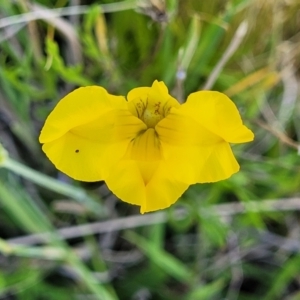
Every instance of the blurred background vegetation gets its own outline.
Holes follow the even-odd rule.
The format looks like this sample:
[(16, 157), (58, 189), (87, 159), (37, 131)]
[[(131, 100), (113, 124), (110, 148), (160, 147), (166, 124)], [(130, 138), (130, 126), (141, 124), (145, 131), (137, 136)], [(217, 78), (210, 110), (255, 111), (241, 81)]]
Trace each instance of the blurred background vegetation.
[[(300, 62), (300, 2), (296, 0), (177, 0), (92, 1), (88, 0), (14, 0), (0, 2), (0, 149), (0, 299), (32, 300), (97, 299), (168, 300), (271, 299), (300, 300), (300, 198), (299, 194), (300, 178), (299, 144), (300, 136), (299, 78)], [(61, 98), (76, 87), (95, 84), (103, 86), (112, 93), (125, 95), (131, 88), (150, 85), (156, 79), (165, 81), (172, 95), (183, 101), (189, 93), (203, 89), (212, 89), (226, 93), (236, 103), (248, 127), (255, 132), (256, 138), (253, 143), (233, 147), (241, 166), (241, 171), (228, 180), (217, 183), (192, 186), (174, 206), (166, 210), (143, 215), (139, 214), (138, 208), (119, 201), (107, 189), (104, 183), (88, 185), (73, 181), (57, 171), (41, 151), (38, 141), (39, 132), (48, 114)]]

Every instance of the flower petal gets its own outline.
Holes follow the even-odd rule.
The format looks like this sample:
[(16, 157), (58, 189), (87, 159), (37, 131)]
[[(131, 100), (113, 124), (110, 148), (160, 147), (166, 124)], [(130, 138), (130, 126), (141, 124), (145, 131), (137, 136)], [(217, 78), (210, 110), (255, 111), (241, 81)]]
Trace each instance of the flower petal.
[(154, 92), (161, 95), (161, 98), (166, 98), (170, 97), (169, 92), (168, 94), (168, 89), (164, 83), (165, 82), (155, 80), (152, 85), (152, 87), (143, 87), (135, 88), (130, 91), (127, 96), (127, 98), (129, 102), (136, 99), (137, 98), (143, 97), (143, 95), (146, 95), (152, 92)]
[(226, 141), (221, 141), (212, 145), (202, 146), (200, 145), (183, 147), (161, 142), (161, 146), (168, 165), (169, 173), (177, 180), (189, 184), (212, 182), (223, 180), (228, 178), (239, 170), (239, 166), (232, 152), (230, 145)]
[[(93, 114), (90, 122), (75, 126), (71, 128), (61, 136), (44, 144), (43, 150), (55, 166), (58, 169), (72, 178), (83, 181), (95, 181), (102, 180), (110, 173), (110, 167), (118, 161), (125, 155), (129, 142), (141, 132), (146, 129), (145, 124), (140, 120), (131, 114), (128, 110), (120, 109), (111, 109), (109, 104), (109, 108), (103, 107), (101, 116), (93, 119)], [(54, 119), (50, 119), (50, 123), (46, 123), (43, 130), (46, 132), (52, 128), (51, 123), (56, 124)], [(64, 124), (66, 129), (71, 124)], [(62, 111), (58, 111), (58, 116), (61, 112)]]
[(41, 143), (44, 143), (52, 141), (62, 136), (71, 129), (77, 126), (85, 124), (97, 119), (102, 115), (113, 109), (127, 109), (127, 103), (124, 97), (120, 96), (115, 96), (108, 94), (104, 88), (96, 86), (90, 86), (77, 89), (65, 96), (57, 105), (48, 117), (43, 128), (39, 139)]
[(198, 122), (186, 114), (182, 113), (181, 109), (172, 108), (169, 114), (156, 125), (155, 129), (159, 137), (160, 141), (167, 143), (171, 145), (175, 145), (185, 147), (200, 145), (211, 145), (220, 142), (222, 139), (217, 135), (208, 130)]
[(149, 182), (146, 186), (146, 200), (141, 207), (141, 213), (153, 211), (166, 208), (170, 206), (176, 202), (187, 189), (189, 186), (189, 184), (176, 179), (173, 174), (172, 174), (168, 164), (164, 161), (161, 161), (156, 171)]
[(129, 103), (130, 102), (139, 98), (145, 98), (143, 97), (147, 96), (151, 89), (150, 87), (138, 87), (140, 88), (135, 88), (131, 90), (130, 91), (127, 95), (127, 99)]
[(131, 141), (127, 150), (127, 152), (124, 158), (127, 159), (131, 159), (139, 161), (153, 161), (160, 160), (162, 157), (161, 151), (160, 142), (154, 129), (152, 128), (147, 129), (147, 130), (142, 132)]
[(134, 116), (127, 110), (111, 110), (91, 122), (70, 129), (73, 133), (79, 136), (96, 141), (103, 143), (109, 143), (120, 142), (126, 140), (131, 140), (135, 137), (141, 132), (145, 131), (147, 127), (143, 122)]
[(98, 181), (104, 179), (106, 173), (115, 159), (119, 159), (120, 154), (124, 153), (128, 143), (117, 143), (109, 145), (81, 137), (69, 131), (61, 137), (51, 142), (44, 144), (42, 148), (51, 162), (56, 166), (56, 168), (74, 179), (82, 181)]
[(152, 85), (151, 89), (155, 90), (157, 92), (163, 96), (168, 97), (170, 96), (168, 92), (168, 88), (167, 87), (164, 83), (165, 82), (161, 81), (155, 80)]
[(212, 91), (200, 91), (189, 95), (186, 103), (181, 106), (181, 112), (194, 119), (195, 120), (207, 129), (223, 138), (226, 141), (232, 143), (242, 143), (252, 141), (254, 137), (253, 132), (243, 125), (240, 115), (234, 103), (225, 95), (221, 93)]
[(203, 166), (202, 170), (198, 170), (197, 179), (197, 183), (213, 182), (220, 181), (228, 178), (235, 173), (239, 171), (240, 168), (232, 152), (230, 145), (226, 142), (222, 142), (209, 149), (205, 149), (209, 154), (208, 158)]
[[(232, 163), (232, 153), (228, 143), (223, 140), (220, 136), (208, 130), (198, 122), (179, 109), (173, 108), (167, 117), (162, 120), (156, 125), (156, 129), (161, 145), (163, 156), (166, 161), (169, 165), (169, 173), (173, 175), (178, 181), (188, 184), (216, 181), (224, 179), (236, 172), (235, 158)], [(209, 164), (218, 164), (219, 172), (213, 171)], [(213, 161), (215, 158), (216, 162)]]
[(145, 184), (140, 171), (138, 164), (133, 160), (121, 160), (111, 167), (111, 171), (110, 175), (105, 180), (108, 187), (117, 197), (126, 202), (132, 204), (142, 206), (146, 199), (145, 188)]
[(152, 87), (145, 87), (135, 88), (130, 91), (127, 96), (129, 109), (134, 115), (139, 116), (144, 107), (141, 107), (139, 111), (138, 106), (141, 104), (138, 102), (143, 102), (150, 101), (154, 104), (155, 103), (160, 102), (165, 114), (167, 114), (171, 107), (181, 107), (178, 101), (170, 95), (169, 96), (168, 90), (166, 86), (163, 82), (159, 82), (155, 80), (152, 85)]
[(203, 168), (206, 162), (210, 155), (211, 147), (191, 146), (184, 147), (175, 145), (172, 145), (168, 143), (161, 142), (162, 150), (165, 158), (165, 162), (168, 166), (169, 174), (172, 174), (172, 177), (178, 181), (188, 184), (193, 184), (199, 182), (199, 173), (203, 172)]
[(168, 89), (164, 83), (165, 82), (155, 80), (152, 85), (151, 89), (151, 93), (150, 96), (159, 101), (161, 101), (164, 106), (170, 107), (174, 107), (179, 108), (180, 106), (179, 102), (173, 97), (168, 93)]
[(188, 188), (189, 184), (176, 180), (169, 171), (167, 164), (163, 161), (152, 162), (148, 161), (122, 160), (112, 168), (111, 176), (110, 176), (105, 180), (110, 190), (119, 198), (126, 202), (141, 206), (141, 213), (153, 211), (166, 208), (175, 203), (187, 188)]

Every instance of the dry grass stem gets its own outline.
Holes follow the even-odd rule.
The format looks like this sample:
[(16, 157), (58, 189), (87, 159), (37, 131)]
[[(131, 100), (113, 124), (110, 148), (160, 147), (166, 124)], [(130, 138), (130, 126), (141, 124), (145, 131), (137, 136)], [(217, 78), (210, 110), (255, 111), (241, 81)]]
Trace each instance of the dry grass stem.
[[(54, 18), (65, 16), (79, 15), (86, 14), (90, 10), (90, 6), (86, 5), (82, 5), (80, 6), (74, 6), (62, 8), (51, 9), (47, 9), (47, 13), (45, 13), (45, 10), (38, 10), (18, 15), (8, 17), (0, 19), (0, 28), (2, 28), (16, 24), (23, 23), (27, 23), (31, 21), (38, 20), (48, 20)], [(123, 1), (115, 4), (106, 4), (100, 5), (101, 11), (105, 13), (120, 12), (118, 11), (129, 10), (136, 8), (136, 1)]]
[(276, 137), (283, 143), (295, 149), (299, 152), (300, 146), (299, 144), (287, 136), (286, 134), (271, 126), (266, 123), (259, 120), (256, 120), (256, 122), (259, 126), (268, 131)]
[(202, 89), (205, 90), (210, 90), (213, 86), (217, 79), (220, 73), (227, 62), (237, 49), (243, 40), (246, 34), (248, 29), (248, 25), (246, 21), (243, 21), (239, 26), (229, 45), (219, 61), (215, 67), (210, 74), (210, 75), (207, 80)]
[[(159, 212), (155, 213), (151, 213), (144, 215), (138, 215), (121, 218), (114, 220), (104, 221), (59, 229), (56, 232), (64, 239), (68, 239), (80, 237), (87, 235), (98, 234), (109, 232), (134, 228), (167, 222), (168, 216), (166, 212)], [(251, 212), (289, 211), (290, 210), (300, 210), (300, 198), (286, 198), (286, 199), (255, 201), (244, 203), (237, 202), (215, 205), (205, 209), (201, 209), (201, 214), (215, 214), (221, 217), (225, 217), (237, 214)], [(22, 237), (13, 238), (7, 241), (11, 243), (24, 244), (28, 244), (42, 243), (47, 241), (47, 233), (41, 234), (34, 234)], [(186, 211), (183, 209), (178, 209), (175, 213), (174, 218), (179, 220), (186, 215)]]

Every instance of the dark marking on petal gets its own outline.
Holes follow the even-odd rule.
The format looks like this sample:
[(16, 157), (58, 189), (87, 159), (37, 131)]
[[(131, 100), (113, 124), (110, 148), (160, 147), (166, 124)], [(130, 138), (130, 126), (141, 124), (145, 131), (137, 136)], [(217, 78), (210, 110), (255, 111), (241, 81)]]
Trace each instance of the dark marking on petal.
[(76, 148), (75, 153), (79, 153), (79, 150), (77, 149)]

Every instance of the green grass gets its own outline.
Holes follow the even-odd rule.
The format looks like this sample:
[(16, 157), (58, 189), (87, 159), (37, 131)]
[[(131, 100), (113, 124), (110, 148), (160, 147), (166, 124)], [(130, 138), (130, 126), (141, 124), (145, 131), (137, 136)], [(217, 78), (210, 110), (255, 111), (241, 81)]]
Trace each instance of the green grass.
[[(47, 19), (41, 14), (38, 20), (26, 21), (29, 12), (43, 7), (50, 13), (57, 8), (70, 8), (73, 1), (19, 0), (0, 2), (0, 216), (0, 299), (33, 300), (95, 299), (216, 300), (284, 299), (295, 300), (300, 299), (300, 272), (299, 211), (300, 163), (298, 151), (300, 138), (299, 81), (300, 52), (299, 27), (299, 1), (246, 0), (210, 1), (187, 0), (183, 1), (167, 0), (163, 11), (162, 0), (151, 1), (161, 9), (153, 8), (150, 0), (117, 2), (113, 1), (81, 1), (80, 14), (65, 17), (62, 9), (55, 19)], [(234, 146), (233, 150), (241, 165), (241, 171), (226, 181), (192, 186), (174, 206), (167, 210), (141, 216), (136, 208), (120, 201), (110, 194), (102, 182), (94, 189), (68, 178), (56, 170), (42, 152), (38, 140), (39, 133), (46, 117), (63, 96), (78, 86), (95, 85), (103, 86), (113, 94), (125, 95), (131, 88), (151, 85), (155, 79), (164, 80), (173, 96), (184, 101), (189, 93), (206, 88), (226, 93), (237, 105), (247, 126), (253, 130), (256, 137), (253, 143)]]

